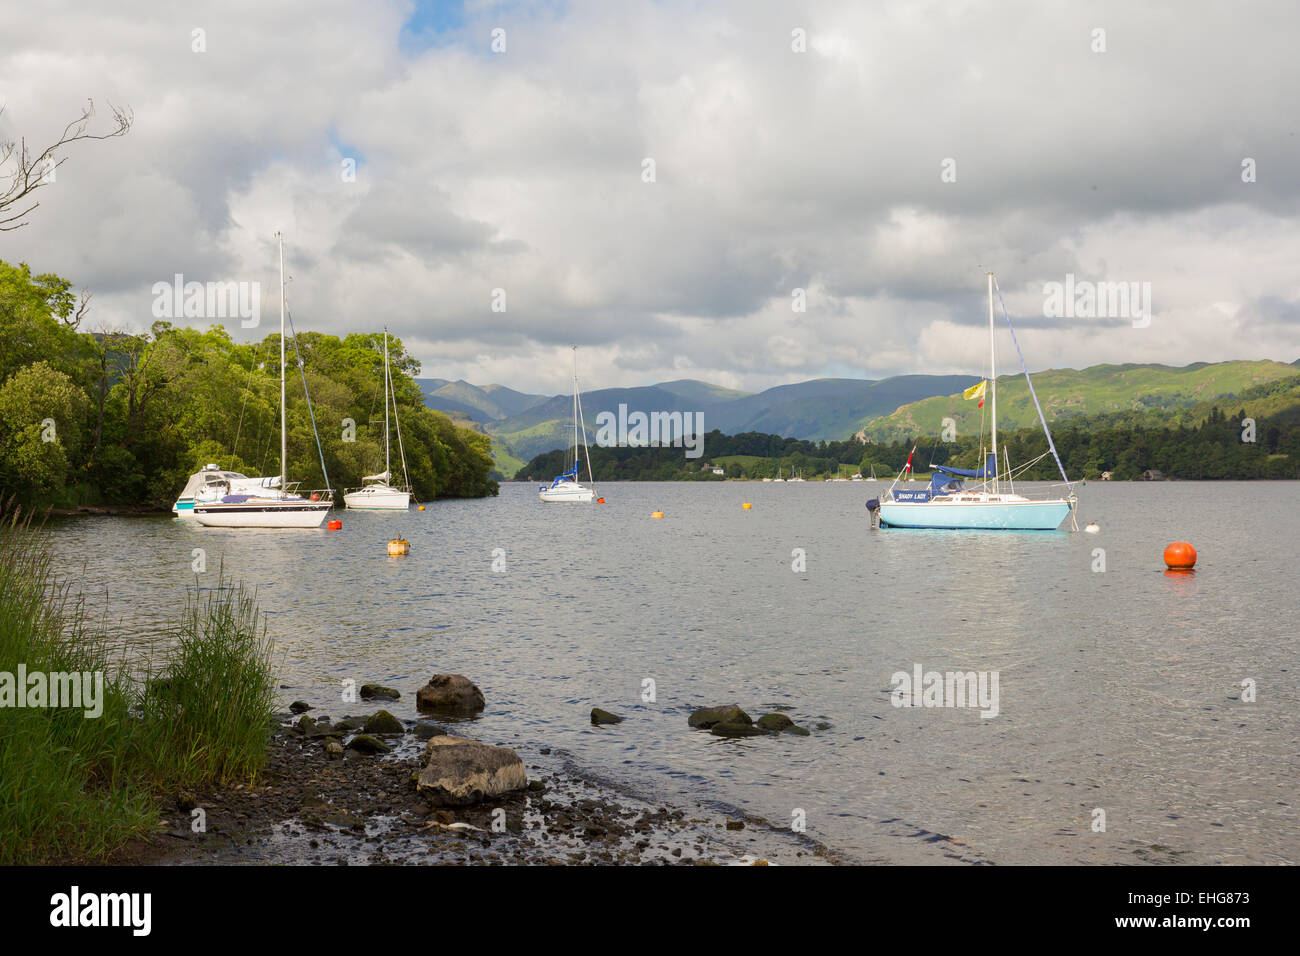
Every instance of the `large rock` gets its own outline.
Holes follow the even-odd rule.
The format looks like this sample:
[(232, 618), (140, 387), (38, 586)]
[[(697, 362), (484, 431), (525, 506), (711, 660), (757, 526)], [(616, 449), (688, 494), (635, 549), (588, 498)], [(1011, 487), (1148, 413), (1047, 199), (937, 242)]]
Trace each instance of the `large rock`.
[(468, 716), (483, 710), (485, 706), (485, 699), (479, 688), (462, 675), (450, 674), (437, 674), (423, 687), (418, 690), (416, 700), (419, 711), (464, 716)]
[(514, 751), (463, 738), (436, 736), (428, 741), (425, 752), (426, 764), (418, 777), (417, 788), (434, 806), (464, 806), (479, 803), (497, 795), (525, 788), (528, 782), (523, 762)]
[(593, 708), (590, 715), (592, 725), (616, 724), (622, 722), (625, 718), (613, 714), (600, 708)]
[(701, 708), (694, 711), (691, 715), (688, 722), (691, 727), (706, 729), (710, 728), (719, 723), (733, 723), (752, 724), (752, 718), (735, 703), (713, 707)]
[(386, 710), (381, 710), (368, 717), (363, 726), (364, 733), (376, 735), (402, 734), (406, 730), (401, 721)]
[(784, 714), (776, 713), (769, 713), (761, 716), (757, 722), (757, 726), (766, 731), (775, 733), (783, 731), (795, 726), (792, 720)]

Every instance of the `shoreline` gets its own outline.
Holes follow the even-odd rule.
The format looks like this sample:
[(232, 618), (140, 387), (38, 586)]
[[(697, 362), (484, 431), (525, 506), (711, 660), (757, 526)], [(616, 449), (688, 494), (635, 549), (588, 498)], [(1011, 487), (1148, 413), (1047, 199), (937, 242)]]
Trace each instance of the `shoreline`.
[[(268, 761), (254, 785), (215, 786), (166, 797), (158, 832), (134, 838), (101, 861), (108, 865), (467, 865), (840, 865), (849, 862), (817, 840), (717, 803), (670, 804), (603, 779), (575, 765), (566, 752), (534, 743), (514, 746), (527, 771), (528, 786), (469, 807), (432, 807), (414, 787), (426, 736), (455, 732), (455, 721), (403, 720), (404, 733), (383, 736), (392, 753), (370, 755), (346, 748), (340, 757), (327, 756), (327, 741), (342, 738), (327, 717), (304, 734), (293, 714), (277, 714), (268, 746)], [(194, 831), (194, 820), (202, 815), (204, 832)]]

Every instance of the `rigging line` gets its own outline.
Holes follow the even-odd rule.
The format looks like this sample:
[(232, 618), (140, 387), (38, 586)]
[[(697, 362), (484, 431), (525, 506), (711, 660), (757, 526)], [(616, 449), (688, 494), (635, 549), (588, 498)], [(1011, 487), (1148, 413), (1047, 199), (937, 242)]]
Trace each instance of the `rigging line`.
[(252, 380), (257, 358), (257, 347), (255, 347), (250, 367), (249, 381), (246, 386), (245, 394), (242, 402), (240, 415), (232, 453), (238, 457), (238, 448), (240, 435), (242, 434), (242, 422), (244, 417), (248, 399), (251, 389)]
[[(596, 493), (596, 484), (590, 458), (585, 426), (580, 399), (575, 387), (575, 400), (578, 414), (576, 421), (580, 424), (583, 446), (586, 456), (589, 479), (591, 483), (593, 495)], [(577, 449), (575, 444), (575, 466), (577, 462)], [(575, 376), (575, 385), (576, 387), (576, 374)]]
[(1019, 357), (1021, 361), (1026, 380), (1048, 442), (1050, 452), (1054, 457), (1066, 486), (1072, 491), (1072, 487), (1056, 449), (1042, 409), (1038, 399), (1013, 327), (1000, 289), (995, 276), (994, 284), (1009, 329)]
[(408, 494), (411, 489), (405, 456), (403, 443), (400, 426), (400, 419), (398, 415), (395, 387), (392, 377), (390, 367), (389, 378), (389, 386), (392, 398), (394, 422), (399, 443), (399, 453), (402, 462), (404, 483)]
[(303, 386), (312, 427), (322, 468), (322, 472), (327, 491), (332, 492), (329, 481), (322, 448), (317, 429), (312, 405), (305, 376), (305, 370), (298, 344), (296, 332), (293, 325), (291, 314), (286, 307), (286, 313), (289, 323), (290, 331), (293, 341), (295, 356)]

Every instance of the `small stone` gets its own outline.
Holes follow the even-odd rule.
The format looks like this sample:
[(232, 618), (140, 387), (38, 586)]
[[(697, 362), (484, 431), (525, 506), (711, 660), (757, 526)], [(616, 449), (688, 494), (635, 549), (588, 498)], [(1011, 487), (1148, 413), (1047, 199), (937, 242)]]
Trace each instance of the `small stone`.
[(783, 714), (779, 713), (768, 713), (760, 717), (756, 723), (758, 727), (768, 732), (777, 733), (795, 726), (792, 720)]
[(732, 831), (739, 831), (745, 828), (744, 822), (740, 820), (727, 820), (725, 825), (727, 830)]
[(600, 708), (593, 708), (590, 715), (592, 725), (614, 724), (621, 723), (625, 718), (613, 714)]
[(359, 694), (362, 699), (384, 699), (395, 700), (400, 698), (400, 692), (396, 689), (376, 684), (364, 684), (360, 689)]
[(344, 748), (340, 741), (334, 738), (330, 738), (325, 741), (324, 747), (324, 751), (327, 758), (333, 760), (342, 758), (344, 754)]
[(176, 805), (178, 809), (186, 813), (193, 811), (198, 806), (196, 797), (191, 791), (180, 791), (176, 796)]
[(308, 704), (300, 699), (291, 703), (289, 707), (290, 712), (294, 714), (302, 714), (309, 710), (314, 709)]
[(752, 724), (752, 718), (736, 704), (729, 704), (714, 707), (698, 708), (691, 715), (688, 721), (689, 726), (704, 729), (708, 729), (719, 723), (733, 723)]
[(713, 725), (710, 729), (711, 734), (723, 737), (750, 737), (763, 735), (767, 732), (748, 723), (734, 722), (721, 722)]

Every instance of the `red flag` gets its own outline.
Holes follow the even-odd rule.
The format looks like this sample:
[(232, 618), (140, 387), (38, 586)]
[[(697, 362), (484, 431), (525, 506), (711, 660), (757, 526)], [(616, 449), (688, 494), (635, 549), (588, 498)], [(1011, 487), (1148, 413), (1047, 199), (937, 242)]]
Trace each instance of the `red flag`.
[(910, 453), (906, 463), (904, 471), (906, 472), (911, 470), (912, 458), (914, 454), (915, 449)]
[(982, 409), (984, 406), (984, 399), (985, 398), (981, 397), (978, 403), (978, 407)]

